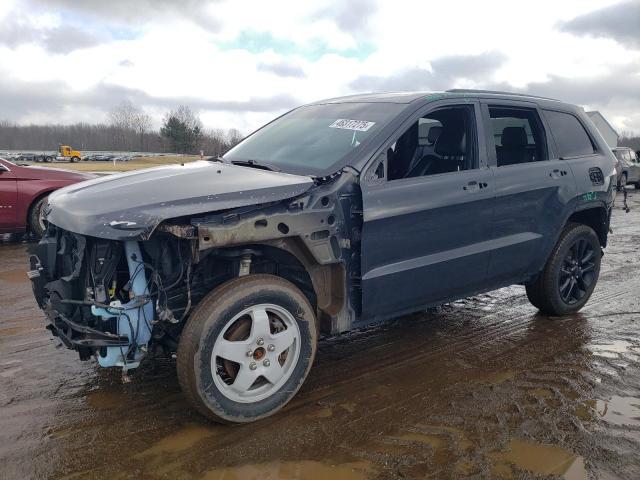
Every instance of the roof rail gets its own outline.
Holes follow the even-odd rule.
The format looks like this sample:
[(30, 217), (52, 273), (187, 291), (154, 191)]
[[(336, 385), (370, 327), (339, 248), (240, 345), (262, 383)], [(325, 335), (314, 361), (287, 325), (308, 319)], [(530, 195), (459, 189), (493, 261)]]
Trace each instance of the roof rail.
[(507, 95), (514, 96), (535, 98), (556, 101), (560, 101), (560, 100), (548, 97), (532, 95), (528, 94), (512, 92), (502, 91), (487, 90), (477, 89), (450, 89), (445, 91), (448, 93), (469, 93), (492, 94)]

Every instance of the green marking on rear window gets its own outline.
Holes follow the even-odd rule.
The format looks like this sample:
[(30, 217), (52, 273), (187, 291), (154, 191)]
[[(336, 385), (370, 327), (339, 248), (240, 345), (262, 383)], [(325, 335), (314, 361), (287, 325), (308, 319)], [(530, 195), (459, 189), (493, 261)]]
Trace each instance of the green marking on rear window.
[(585, 201), (591, 201), (596, 200), (596, 192), (589, 192), (582, 195), (582, 199)]

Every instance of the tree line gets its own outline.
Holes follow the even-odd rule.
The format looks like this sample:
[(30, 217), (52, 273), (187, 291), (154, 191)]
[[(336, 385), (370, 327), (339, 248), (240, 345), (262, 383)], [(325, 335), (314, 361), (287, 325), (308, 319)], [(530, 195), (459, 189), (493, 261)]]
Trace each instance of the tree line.
[[(152, 118), (128, 101), (124, 101), (109, 112), (107, 123), (92, 124), (84, 123), (69, 124), (22, 125), (0, 120), (0, 150), (56, 150), (59, 144), (69, 145), (82, 151), (130, 151), (197, 154), (202, 150), (205, 155), (217, 156), (221, 155), (234, 146), (242, 139), (242, 134), (236, 129), (205, 129), (200, 119), (188, 106), (182, 105), (166, 114), (159, 131), (152, 129)], [(623, 132), (619, 140), (619, 145), (631, 147), (635, 150), (640, 150), (640, 137), (629, 132)]]
[(183, 105), (167, 113), (164, 118), (160, 130), (153, 130), (151, 117), (135, 106), (131, 102), (125, 101), (111, 110), (108, 116), (108, 122), (95, 124), (83, 123), (70, 124), (20, 125), (7, 121), (0, 121), (0, 150), (56, 150), (59, 145), (69, 145), (82, 151), (139, 151), (144, 152), (197, 154), (202, 150), (205, 155), (220, 156), (240, 141), (243, 135), (236, 129), (205, 129), (199, 117), (187, 106)]
[(629, 147), (636, 151), (640, 150), (640, 136), (632, 134), (628, 132), (623, 132), (619, 140), (619, 146)]

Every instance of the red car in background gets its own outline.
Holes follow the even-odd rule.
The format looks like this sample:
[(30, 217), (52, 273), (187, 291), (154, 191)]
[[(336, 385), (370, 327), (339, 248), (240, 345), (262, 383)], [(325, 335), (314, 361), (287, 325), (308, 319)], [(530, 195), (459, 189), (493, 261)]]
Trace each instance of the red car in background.
[(57, 189), (89, 179), (96, 178), (93, 175), (57, 169), (31, 166), (22, 166), (0, 158), (0, 233), (16, 233), (29, 231), (40, 237), (45, 229), (43, 220), (42, 209), (49, 194)]

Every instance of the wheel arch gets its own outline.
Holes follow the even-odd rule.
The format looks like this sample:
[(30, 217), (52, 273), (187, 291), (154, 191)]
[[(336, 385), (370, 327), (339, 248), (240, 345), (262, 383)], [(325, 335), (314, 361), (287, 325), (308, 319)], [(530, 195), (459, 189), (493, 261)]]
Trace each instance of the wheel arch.
[(603, 205), (579, 210), (571, 214), (565, 223), (565, 226), (571, 223), (578, 223), (588, 226), (594, 230), (598, 237), (601, 247), (606, 248), (609, 230), (609, 212)]
[(338, 315), (345, 305), (346, 297), (345, 287), (346, 283), (346, 269), (342, 263), (320, 264), (306, 246), (302, 239), (295, 237), (286, 238), (245, 245), (234, 245), (233, 250), (238, 252), (238, 257), (243, 248), (258, 252), (252, 262), (252, 273), (270, 273), (285, 279), (297, 286), (307, 297), (317, 313), (319, 325), (323, 331), (331, 331), (331, 317)]
[(29, 231), (31, 229), (29, 222), (32, 211), (38, 201), (54, 192), (57, 189), (52, 188), (40, 192), (36, 195), (33, 198), (25, 212), (26, 214), (23, 219), (26, 226)]

